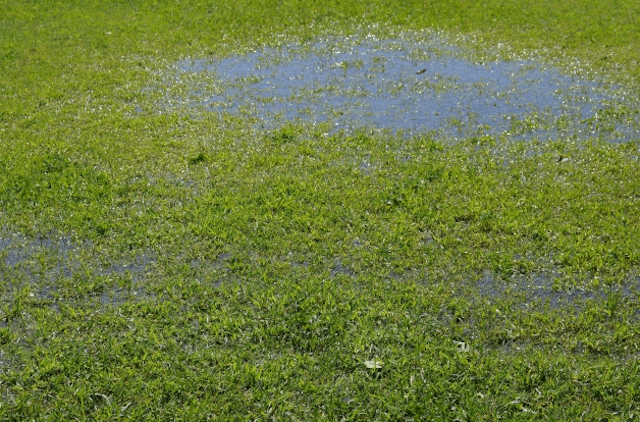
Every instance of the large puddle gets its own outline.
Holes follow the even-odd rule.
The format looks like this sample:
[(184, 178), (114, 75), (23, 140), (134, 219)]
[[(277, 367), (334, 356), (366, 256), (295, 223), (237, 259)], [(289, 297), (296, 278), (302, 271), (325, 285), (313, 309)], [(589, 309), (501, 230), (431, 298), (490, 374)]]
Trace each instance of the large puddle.
[(328, 38), (304, 44), (285, 45), (279, 48), (267, 48), (247, 54), (229, 57), (220, 60), (198, 59), (183, 60), (175, 64), (169, 80), (165, 81), (167, 88), (163, 109), (185, 108), (252, 118), (260, 128), (273, 129), (291, 121), (312, 124), (327, 122), (332, 130), (381, 129), (410, 134), (435, 131), (445, 136), (461, 137), (488, 134), (507, 134), (517, 139), (545, 139), (601, 137), (616, 143), (640, 137), (640, 116), (637, 105), (622, 88), (595, 83), (579, 76), (567, 76), (555, 69), (530, 61), (473, 62), (458, 50), (434, 36), (408, 40), (382, 40), (366, 37)]

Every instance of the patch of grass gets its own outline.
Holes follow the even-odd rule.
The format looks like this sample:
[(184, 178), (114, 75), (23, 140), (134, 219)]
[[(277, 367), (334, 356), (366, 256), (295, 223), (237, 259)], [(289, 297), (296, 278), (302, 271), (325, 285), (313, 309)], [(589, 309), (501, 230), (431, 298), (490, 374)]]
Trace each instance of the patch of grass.
[[(593, 141), (514, 142), (507, 136), (481, 135), (453, 142), (427, 134), (413, 138), (367, 133), (328, 135), (330, 127), (290, 124), (266, 134), (241, 117), (212, 115), (195, 108), (191, 114), (158, 113), (154, 107), (162, 93), (150, 89), (158, 72), (180, 57), (226, 56), (262, 45), (309, 39), (327, 32), (347, 34), (365, 26), (379, 36), (433, 27), (491, 57), (517, 57), (536, 52), (569, 68), (625, 82), (630, 92), (637, 92), (638, 6), (636, 2), (527, 2), (506, 0), (479, 2), (231, 2), (213, 5), (200, 2), (94, 2), (0, 2), (0, 270), (0, 420), (497, 420), (633, 420), (639, 414), (637, 289), (640, 243), (638, 139), (621, 145)], [(605, 104), (588, 124), (611, 126), (637, 118), (637, 110)], [(513, 129), (523, 131), (545, 122), (530, 120)]]
[(207, 161), (207, 156), (203, 153), (199, 153), (197, 156), (193, 157), (189, 160), (189, 163), (193, 165), (196, 164), (202, 163)]

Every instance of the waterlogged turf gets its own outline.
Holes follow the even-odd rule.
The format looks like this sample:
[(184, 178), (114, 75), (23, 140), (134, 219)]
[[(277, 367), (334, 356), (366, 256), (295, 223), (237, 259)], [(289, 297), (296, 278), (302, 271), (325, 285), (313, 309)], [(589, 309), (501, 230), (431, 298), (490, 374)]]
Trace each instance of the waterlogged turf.
[[(640, 114), (612, 126), (598, 123), (606, 109), (619, 107), (637, 109), (640, 102), (621, 87), (595, 82), (577, 74), (567, 77), (554, 68), (534, 61), (471, 61), (467, 52), (449, 44), (435, 33), (405, 34), (403, 39), (378, 39), (370, 34), (345, 38), (329, 37), (302, 45), (288, 44), (221, 59), (187, 59), (176, 63), (163, 85), (169, 91), (160, 105), (168, 110), (191, 108), (204, 109), (217, 114), (229, 113), (256, 119), (256, 125), (271, 130), (293, 121), (313, 124), (330, 121), (332, 132), (343, 131), (350, 134), (359, 129), (374, 129), (409, 135), (437, 131), (440, 136), (456, 138), (481, 134), (507, 134), (516, 140), (572, 138), (582, 140), (597, 137), (613, 142), (623, 142), (639, 138)], [(184, 94), (171, 95), (175, 90)]]
[(640, 279), (640, 179), (638, 127), (639, 2), (532, 2), (520, 0), (493, 2), (346, 2), (246, 1), (206, 4), (195, 1), (167, 2), (4, 2), (0, 1), (0, 271), (0, 421), (279, 420), (412, 421), (533, 420), (630, 421), (640, 416), (638, 291)]

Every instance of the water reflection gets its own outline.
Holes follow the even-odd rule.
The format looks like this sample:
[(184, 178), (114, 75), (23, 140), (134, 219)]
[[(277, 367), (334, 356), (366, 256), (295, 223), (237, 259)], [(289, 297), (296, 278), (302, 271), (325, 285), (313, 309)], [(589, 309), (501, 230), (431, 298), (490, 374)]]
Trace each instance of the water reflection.
[(250, 54), (225, 58), (219, 61), (203, 60), (187, 60), (177, 63), (174, 83), (191, 85), (180, 98), (167, 99), (166, 106), (170, 108), (178, 104), (203, 108), (211, 112), (237, 114), (257, 118), (263, 128), (272, 129), (288, 121), (329, 122), (335, 129), (348, 131), (359, 128), (374, 128), (413, 133), (434, 130), (453, 136), (506, 133), (517, 138), (533, 137), (555, 139), (562, 136), (585, 137), (600, 136), (620, 141), (638, 135), (639, 116), (609, 125), (595, 124), (597, 114), (617, 103), (614, 90), (586, 80), (563, 75), (556, 70), (526, 61), (474, 63), (452, 54), (455, 50), (434, 39), (430, 41), (373, 40), (366, 39), (321, 40), (310, 45), (289, 45), (279, 49), (267, 48)]

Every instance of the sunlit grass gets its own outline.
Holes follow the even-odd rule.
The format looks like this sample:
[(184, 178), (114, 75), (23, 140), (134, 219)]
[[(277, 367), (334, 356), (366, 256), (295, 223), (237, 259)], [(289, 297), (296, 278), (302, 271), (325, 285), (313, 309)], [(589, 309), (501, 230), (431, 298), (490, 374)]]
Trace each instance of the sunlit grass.
[[(515, 137), (552, 124), (559, 129), (574, 123), (540, 113), (515, 119), (508, 135), (480, 131), (455, 140), (432, 132), (409, 136), (382, 131), (333, 132), (330, 123), (291, 122), (267, 131), (251, 116), (210, 113), (200, 107), (172, 112), (157, 107), (167, 93), (157, 89), (171, 66), (183, 58), (219, 58), (280, 44), (313, 42), (318, 36), (360, 34), (393, 39), (431, 28), (465, 50), (473, 61), (528, 58), (592, 80), (614, 81), (637, 98), (638, 4), (597, 2), (565, 2), (290, 2), (164, 3), (130, 2), (105, 6), (103, 2), (3, 2), (0, 6), (0, 283), (0, 420), (545, 420), (634, 420), (639, 413), (637, 291), (640, 243), (638, 140), (611, 144), (598, 139), (513, 142)], [(620, 126), (637, 124), (637, 109), (612, 102), (582, 123), (610, 133)]]

